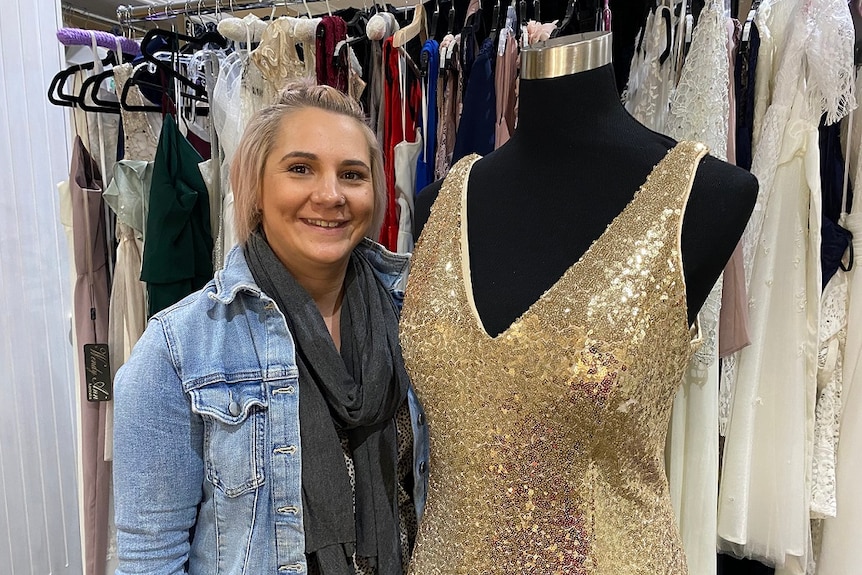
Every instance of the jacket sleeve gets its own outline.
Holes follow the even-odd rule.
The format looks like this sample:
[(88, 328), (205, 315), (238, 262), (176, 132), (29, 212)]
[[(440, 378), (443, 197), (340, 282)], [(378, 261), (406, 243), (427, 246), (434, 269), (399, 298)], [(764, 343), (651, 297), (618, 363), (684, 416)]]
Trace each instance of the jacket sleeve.
[(201, 420), (192, 412), (169, 348), (162, 323), (153, 319), (127, 361), (117, 374), (114, 393), (114, 486), (119, 566), (115, 575), (147, 574), (152, 575), (184, 574), (190, 547), (190, 530), (196, 521), (197, 507), (201, 499), (204, 472), (202, 455), (203, 429)]

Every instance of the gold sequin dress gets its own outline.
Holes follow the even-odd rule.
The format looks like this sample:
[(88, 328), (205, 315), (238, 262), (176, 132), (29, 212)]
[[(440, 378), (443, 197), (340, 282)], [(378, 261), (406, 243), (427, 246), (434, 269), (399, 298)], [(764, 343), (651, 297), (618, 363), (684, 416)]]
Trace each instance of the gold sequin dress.
[(514, 323), (497, 337), (487, 335), (472, 300), (466, 214), (467, 180), (476, 155), (459, 161), (445, 180), (414, 254), (401, 320), (401, 337), (406, 366), (425, 408), (430, 432), (431, 454), (428, 498), (409, 573), (413, 575), (496, 574), (685, 575), (687, 568), (668, 493), (662, 454), (672, 401), (692, 354), (679, 246), (682, 217), (697, 166), (707, 149), (701, 144), (681, 142), (662, 159), (628, 205), (580, 259)]

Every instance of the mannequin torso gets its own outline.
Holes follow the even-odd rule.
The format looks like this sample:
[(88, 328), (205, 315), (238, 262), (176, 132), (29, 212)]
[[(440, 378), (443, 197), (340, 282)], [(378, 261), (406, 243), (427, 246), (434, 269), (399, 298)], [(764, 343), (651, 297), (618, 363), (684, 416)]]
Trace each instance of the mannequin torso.
[[(527, 50), (522, 55), (522, 77), (520, 85), (518, 126), (509, 142), (474, 164), (467, 185), (467, 229), (473, 291), (476, 308), (489, 335), (499, 335), (538, 299), (581, 256), (631, 200), (652, 169), (676, 143), (671, 139), (647, 129), (627, 113), (619, 101), (611, 64), (595, 57), (589, 62), (574, 62), (568, 70), (530, 73)], [(708, 155), (699, 166), (683, 221), (681, 248), (690, 322), (692, 323), (743, 233), (757, 196), (757, 181), (750, 173)], [(437, 181), (420, 192), (416, 204), (415, 235), (420, 233), (441, 184)], [(609, 34), (585, 41), (609, 43)]]

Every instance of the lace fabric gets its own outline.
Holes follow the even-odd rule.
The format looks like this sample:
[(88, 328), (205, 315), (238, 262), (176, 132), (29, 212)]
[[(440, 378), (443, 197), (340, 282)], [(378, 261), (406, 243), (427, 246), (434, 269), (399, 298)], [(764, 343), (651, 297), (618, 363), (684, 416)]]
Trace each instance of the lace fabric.
[[(726, 161), (729, 115), (729, 66), (727, 48), (727, 20), (724, 14), (724, 3), (718, 0), (709, 0), (702, 11), (680, 79), (671, 100), (665, 133), (678, 140), (690, 139), (706, 144), (713, 156)], [(695, 354), (695, 360), (705, 368), (713, 363), (717, 356), (717, 328), (721, 305), (722, 278), (720, 278), (709, 295), (700, 314), (704, 343)]]
[(676, 139), (692, 139), (706, 144), (713, 156), (726, 161), (727, 137), (730, 110), (728, 93), (729, 83), (729, 68), (727, 48), (727, 33), (723, 2), (718, 0), (708, 0), (701, 13), (681, 75), (675, 91), (671, 98), (666, 133)]
[[(218, 136), (219, 145), (221, 152), (217, 157), (222, 161), (218, 172), (220, 179), (220, 188), (222, 195), (221, 238), (218, 243), (224, 256), (237, 242), (234, 227), (234, 211), (233, 194), (230, 184), (230, 166), (243, 133), (253, 114), (264, 106), (264, 80), (258, 68), (251, 64), (248, 51), (236, 51), (227, 56), (221, 64), (211, 103), (211, 114)], [(216, 262), (217, 269), (224, 262)]]
[[(675, 399), (666, 453), (671, 496), (685, 550), (690, 574), (708, 575), (716, 573), (715, 553), (718, 470), (718, 320), (720, 312), (723, 281), (719, 278), (706, 300), (698, 315), (703, 341), (691, 359), (680, 391)], [(721, 0), (709, 0), (702, 10), (677, 87), (671, 98), (665, 133), (678, 140), (697, 140), (707, 145), (713, 155), (722, 159), (726, 158), (730, 106), (727, 20)]]
[[(756, 111), (759, 123), (751, 171), (761, 183), (754, 212), (743, 237), (744, 263), (750, 304), (752, 345), (727, 362), (734, 393), (729, 411), (719, 507), (719, 547), (737, 555), (753, 557), (776, 566), (779, 573), (805, 573), (812, 558), (809, 525), (817, 393), (818, 328), (820, 324), (820, 239), (817, 231), (820, 225), (820, 197), (818, 127), (822, 113), (835, 119), (854, 99), (843, 76), (852, 73), (851, 19), (847, 7), (834, 0), (764, 0), (755, 18), (762, 41), (758, 59)], [(830, 70), (811, 71), (823, 54), (836, 58)], [(815, 33), (821, 27), (835, 33)]]
[[(321, 19), (283, 17), (272, 22), (263, 33), (260, 43), (250, 57), (264, 80), (262, 98), (265, 103), (273, 102), (280, 91), (288, 81), (315, 76), (316, 62), (316, 31)], [(304, 58), (299, 57), (297, 46), (301, 46)]]
[(642, 50), (635, 53), (631, 67), (628, 86), (623, 98), (626, 108), (639, 122), (656, 131), (664, 133), (674, 81), (673, 57), (668, 57), (661, 63), (661, 57), (670, 36), (672, 45), (673, 29), (667, 30), (665, 12), (673, 19), (670, 8), (666, 6), (660, 6), (650, 13), (643, 31)]
[(268, 25), (265, 21), (253, 14), (249, 14), (241, 18), (231, 17), (223, 18), (218, 22), (217, 29), (222, 36), (235, 42), (259, 42)]
[(835, 517), (836, 512), (835, 472), (840, 423), (844, 357), (847, 328), (847, 311), (848, 291), (845, 273), (840, 269), (828, 283), (821, 298), (820, 345), (818, 356), (818, 396), (815, 413), (815, 420), (811, 486), (812, 490), (811, 511), (813, 518)]
[[(779, 164), (782, 134), (787, 126), (796, 92), (803, 81), (805, 94), (803, 117), (818, 121), (824, 113), (829, 123), (837, 121), (856, 106), (853, 84), (853, 47), (854, 31), (849, 12), (840, 0), (777, 0), (764, 2), (759, 9), (756, 21), (761, 34), (762, 48), (771, 58), (759, 57), (758, 67), (775, 62), (775, 77), (764, 82), (758, 69), (757, 86), (772, 86), (771, 103), (763, 116), (763, 121), (755, 146), (752, 170), (760, 182), (759, 195), (744, 238), (744, 257), (747, 281), (751, 283), (751, 271), (756, 250), (762, 231), (766, 208), (769, 202), (776, 170)], [(762, 108), (766, 96), (760, 94), (756, 103)], [(788, 29), (784, 43), (777, 44), (785, 35), (782, 30)]]
[[(823, 532), (821, 552), (818, 558), (817, 575), (843, 575), (858, 572), (858, 554), (859, 534), (862, 530), (862, 497), (858, 487), (859, 478), (862, 474), (862, 458), (858, 457), (862, 449), (862, 366), (862, 280), (858, 264), (846, 274), (849, 287), (847, 328), (841, 396), (842, 413), (840, 417), (840, 441), (837, 448), (836, 483), (836, 516), (822, 520)], [(862, 212), (856, 203), (855, 212), (847, 216), (844, 224), (853, 234), (854, 252), (862, 255)], [(859, 160), (859, 137), (862, 133), (857, 125), (854, 129), (853, 144), (849, 145), (857, 178), (861, 175), (862, 165)]]
[[(120, 112), (123, 124), (125, 159), (140, 160), (152, 162), (154, 159), (161, 127), (161, 122), (158, 113), (148, 112), (131, 111), (121, 108)], [(128, 63), (112, 67), (113, 73), (118, 94), (122, 94), (125, 84), (129, 81), (135, 70), (132, 64)], [(138, 106), (153, 105), (146, 101), (137, 86), (130, 86), (127, 99), (130, 104)]]

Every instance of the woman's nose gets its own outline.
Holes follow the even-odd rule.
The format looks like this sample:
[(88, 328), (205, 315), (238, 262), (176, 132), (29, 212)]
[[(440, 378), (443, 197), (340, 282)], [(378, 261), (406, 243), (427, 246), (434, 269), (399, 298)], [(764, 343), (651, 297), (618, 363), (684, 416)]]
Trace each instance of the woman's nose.
[(344, 204), (346, 199), (342, 192), (341, 192), (337, 174), (325, 174), (318, 183), (312, 195), (312, 200), (316, 203), (329, 206), (339, 206)]

